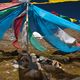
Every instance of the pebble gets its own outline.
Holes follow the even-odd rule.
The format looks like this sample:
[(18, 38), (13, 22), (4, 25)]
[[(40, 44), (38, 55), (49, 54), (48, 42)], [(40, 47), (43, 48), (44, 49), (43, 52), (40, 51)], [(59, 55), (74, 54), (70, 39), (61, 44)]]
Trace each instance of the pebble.
[(5, 72), (8, 74), (11, 72), (7, 71)]

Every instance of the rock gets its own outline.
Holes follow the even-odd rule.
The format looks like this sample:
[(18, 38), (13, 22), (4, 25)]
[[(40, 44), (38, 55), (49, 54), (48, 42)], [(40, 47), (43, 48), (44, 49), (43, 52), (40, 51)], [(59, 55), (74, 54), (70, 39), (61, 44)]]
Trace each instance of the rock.
[(80, 77), (76, 77), (78, 78), (71, 79), (74, 80), (80, 80)]
[[(42, 75), (41, 71), (33, 69), (31, 70), (30, 70), (24, 74), (24, 76), (22, 80), (43, 80), (43, 73)], [(44, 78), (44, 80), (45, 80), (45, 79)]]
[(8, 74), (10, 74), (10, 72), (8, 71), (5, 72)]
[(13, 69), (13, 72), (16, 72), (17, 70), (18, 69)]
[(53, 72), (57, 69), (53, 66), (51, 65), (46, 64), (48, 65), (43, 65), (42, 68), (48, 72)]

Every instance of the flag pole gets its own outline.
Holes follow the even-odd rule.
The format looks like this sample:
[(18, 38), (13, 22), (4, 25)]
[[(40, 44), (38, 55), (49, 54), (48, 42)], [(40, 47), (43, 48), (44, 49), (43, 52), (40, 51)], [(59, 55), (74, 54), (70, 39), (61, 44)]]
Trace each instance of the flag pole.
[(28, 33), (28, 29), (29, 23), (28, 25), (29, 21), (28, 15), (29, 5), (29, 0), (27, 0), (27, 11), (26, 9), (27, 13), (26, 21), (26, 25), (27, 35), (27, 53), (29, 49), (29, 46), (28, 39), (29, 37)]
[[(25, 51), (23, 50), (23, 52), (22, 53), (20, 53), (20, 58), (19, 58), (19, 61), (21, 61), (23, 62), (21, 66), (19, 66), (19, 69), (21, 69), (21, 70), (19, 70), (20, 79), (23, 79), (24, 76), (26, 73), (24, 73), (22, 72), (23, 71), (23, 69), (26, 69), (27, 64), (26, 66), (23, 65), (26, 63), (26, 60), (28, 60), (29, 61), (29, 64), (28, 65), (31, 70), (33, 64), (32, 64), (32, 57), (30, 56), (30, 54), (29, 54), (29, 34), (28, 34), (28, 27), (29, 27), (29, 24), (28, 23), (29, 23), (29, 18), (28, 18), (28, 10), (29, 10), (29, 0), (26, 1), (27, 4), (26, 5), (27, 5), (27, 7), (25, 11), (26, 11), (26, 24), (25, 27), (26, 27), (27, 35), (26, 37), (27, 39), (26, 40), (27, 42), (26, 50)], [(21, 73), (23, 73), (23, 75)], [(21, 77), (21, 76), (23, 76)], [(21, 72), (20, 72), (21, 71)]]
[(29, 34), (28, 33), (29, 21), (28, 14), (30, 13), (28, 13), (30, 1), (28, 0), (24, 1), (27, 3), (26, 14), (26, 28), (27, 34), (26, 39), (27, 43), (26, 41), (27, 45), (26, 46), (26, 51), (23, 50), (23, 54), (22, 52), (21, 55), (24, 59), (25, 56), (29, 61), (29, 66), (32, 66), (32, 58), (29, 53)]
[(28, 12), (29, 8), (30, 0), (27, 0), (27, 11), (26, 9), (27, 13), (26, 17), (27, 15), (26, 20), (26, 25), (27, 37), (27, 47), (26, 45), (27, 49), (26, 53), (27, 51), (27, 57), (29, 61), (29, 66), (32, 65), (32, 59), (29, 53), (29, 37), (28, 33), (29, 21), (29, 15), (28, 17), (29, 13)]

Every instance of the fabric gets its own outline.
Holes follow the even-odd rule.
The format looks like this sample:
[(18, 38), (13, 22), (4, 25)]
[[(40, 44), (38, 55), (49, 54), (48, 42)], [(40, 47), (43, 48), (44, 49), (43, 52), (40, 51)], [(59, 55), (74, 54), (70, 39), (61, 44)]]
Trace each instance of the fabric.
[(18, 0), (12, 0), (12, 2), (16, 2), (15, 3), (20, 1)]
[(49, 0), (49, 2), (54, 2), (52, 3), (57, 2), (64, 2), (64, 0)]
[(29, 0), (18, 0), (21, 2), (29, 2)]
[(31, 2), (40, 2), (38, 3), (43, 2), (55, 3), (64, 2), (76, 1), (80, 1), (78, 0), (31, 0)]
[(73, 22), (78, 22), (78, 20), (74, 18), (70, 18), (66, 16), (61, 15), (57, 13), (54, 11), (51, 12), (51, 13), (56, 15), (60, 17), (70, 21)]
[[(19, 49), (21, 48), (18, 42), (18, 38), (20, 33), (21, 28), (23, 24), (23, 21), (24, 23), (26, 19), (26, 14), (22, 14), (22, 15), (15, 19), (14, 24), (14, 32), (16, 39), (13, 43), (14, 46)], [(25, 20), (24, 20), (24, 19), (25, 19)]]
[(80, 48), (80, 43), (76, 42), (76, 46), (79, 46)]
[(44, 48), (43, 46), (32, 34), (32, 33), (30, 25), (30, 21), (29, 23), (28, 30), (29, 39), (31, 43), (34, 47), (35, 48), (40, 51), (42, 51), (42, 52), (46, 50), (45, 46)]
[(64, 43), (64, 42), (59, 39), (61, 38), (59, 38), (55, 35), (54, 35), (58, 29), (59, 28), (63, 29), (66, 28), (71, 28), (72, 29), (80, 32), (80, 26), (75, 24), (71, 22), (66, 20), (59, 17), (44, 10), (40, 8), (33, 5), (30, 5), (29, 10), (29, 20), (32, 20), (33, 18), (33, 21), (30, 21), (31, 26), (30, 24), (30, 26), (32, 31), (36, 31), (39, 32), (43, 37), (44, 35), (44, 39), (50, 44), (54, 47), (63, 52), (68, 53), (74, 52), (78, 50), (80, 50), (80, 47), (74, 46), (69, 46), (69, 45)]
[[(16, 17), (17, 17), (24, 11), (26, 7), (25, 3), (21, 3), (23, 4), (20, 4), (17, 6), (12, 7), (7, 9), (8, 10), (4, 10), (0, 11), (0, 15), (1, 13), (0, 18), (0, 39), (3, 39), (4, 34), (11, 26), (12, 28), (12, 25)], [(4, 12), (5, 12), (5, 13), (4, 14)]]
[(49, 2), (49, 0), (31, 0), (31, 2), (40, 2), (38, 3), (43, 2)]
[[(33, 34), (30, 28), (30, 27), (26, 21), (24, 24), (24, 26), (22, 32), (22, 41), (23, 47), (27, 46), (28, 45), (27, 42), (28, 39), (27, 39), (29, 35), (29, 40), (33, 47), (38, 50), (42, 52), (46, 50), (45, 46), (44, 48), (43, 46), (37, 39), (37, 37), (36, 39), (34, 35), (33, 37)], [(28, 33), (27, 35), (27, 31), (28, 29)]]
[[(72, 29), (80, 32), (80, 26), (78, 25), (76, 25), (76, 24), (61, 18), (57, 16), (46, 11), (36, 6), (32, 5), (31, 6), (30, 8), (35, 10), (36, 11), (32, 13), (36, 13), (34, 15), (37, 15), (38, 18), (39, 16), (43, 19), (48, 21), (54, 25), (57, 24), (57, 26), (59, 26), (61, 28), (71, 28)], [(49, 28), (53, 28), (55, 27), (51, 27)], [(33, 11), (33, 10), (32, 9), (32, 11)], [(35, 16), (35, 17), (36, 17), (37, 16)], [(50, 23), (50, 25), (51, 25), (51, 24)]]
[(55, 34), (56, 36), (60, 38), (60, 40), (66, 43), (71, 44), (75, 42), (76, 40), (76, 39), (72, 37), (65, 32), (60, 28), (59, 28)]
[(24, 49), (25, 45), (27, 45), (27, 32), (28, 26), (27, 21), (25, 21), (23, 27), (21, 37), (22, 35), (22, 46)]
[[(4, 10), (6, 11), (6, 9), (11, 8), (11, 7), (19, 5), (21, 3), (0, 3), (0, 10)], [(3, 11), (3, 12), (4, 12), (5, 11)]]
[[(72, 2), (67, 2), (55, 3), (45, 4), (47, 3), (39, 4), (35, 4), (36, 6), (41, 8), (45, 10), (50, 12), (54, 11), (61, 15), (67, 16), (71, 18), (74, 18), (80, 20), (80, 1), (76, 1)], [(56, 1), (57, 0), (55, 0), (55, 1)]]
[(49, 2), (54, 2), (52, 3), (57, 2), (65, 2), (76, 1), (80, 1), (78, 0), (49, 0)]

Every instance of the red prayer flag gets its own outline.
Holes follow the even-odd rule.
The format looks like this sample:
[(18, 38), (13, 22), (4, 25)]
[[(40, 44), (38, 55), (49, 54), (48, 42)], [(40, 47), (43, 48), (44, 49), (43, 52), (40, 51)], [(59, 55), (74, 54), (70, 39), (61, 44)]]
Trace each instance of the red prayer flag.
[(12, 2), (18, 2), (20, 0), (12, 0)]
[(22, 14), (22, 15), (15, 19), (14, 24), (14, 32), (16, 39), (13, 43), (13, 47), (14, 46), (19, 49), (21, 48), (18, 42), (18, 37), (20, 33), (21, 28), (23, 24), (24, 19), (26, 16), (26, 14)]

